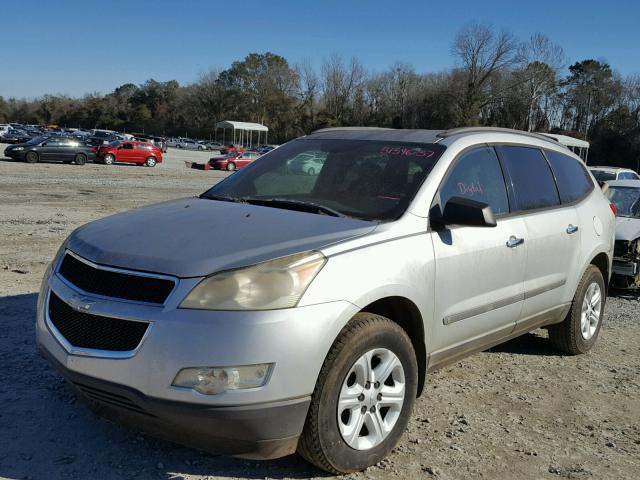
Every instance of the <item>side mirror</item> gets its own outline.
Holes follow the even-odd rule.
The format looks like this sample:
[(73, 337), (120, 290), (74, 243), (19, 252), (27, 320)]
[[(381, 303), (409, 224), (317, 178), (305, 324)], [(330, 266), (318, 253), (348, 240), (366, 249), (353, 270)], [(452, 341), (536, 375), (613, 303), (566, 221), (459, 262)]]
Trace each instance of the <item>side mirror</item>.
[[(436, 225), (446, 226), (451, 225), (486, 227), (496, 227), (497, 224), (490, 206), (485, 203), (460, 197), (452, 197), (446, 204), (441, 215), (436, 215), (433, 221)], [(432, 210), (438, 210), (437, 208)]]

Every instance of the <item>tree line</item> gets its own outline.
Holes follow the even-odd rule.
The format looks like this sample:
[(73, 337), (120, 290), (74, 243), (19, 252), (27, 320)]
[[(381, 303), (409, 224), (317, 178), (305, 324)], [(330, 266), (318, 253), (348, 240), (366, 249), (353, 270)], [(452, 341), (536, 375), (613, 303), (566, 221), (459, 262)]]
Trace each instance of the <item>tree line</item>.
[(252, 53), (224, 70), (212, 70), (190, 84), (181, 85), (175, 80), (161, 82), (151, 79), (140, 85), (127, 83), (106, 94), (90, 94), (80, 98), (49, 94), (32, 100), (0, 97), (0, 122), (55, 124), (68, 127), (105, 128), (123, 131), (210, 138), (218, 120), (235, 120), (263, 123), (270, 127), (270, 141), (279, 143), (322, 127), (356, 125), (407, 128), (443, 129), (458, 126), (499, 126), (531, 131), (549, 131), (588, 139), (592, 144), (589, 163), (614, 164), (638, 169), (640, 161), (640, 75), (620, 76), (603, 60), (586, 59), (569, 64), (562, 48), (541, 33), (524, 40), (516, 38), (512, 33), (482, 24), (469, 24), (457, 33), (450, 47), (456, 66), (446, 71), (419, 73), (410, 65), (398, 62), (384, 71), (370, 71), (356, 58), (347, 59), (337, 54), (324, 59), (318, 69), (307, 62), (292, 64), (275, 53)]

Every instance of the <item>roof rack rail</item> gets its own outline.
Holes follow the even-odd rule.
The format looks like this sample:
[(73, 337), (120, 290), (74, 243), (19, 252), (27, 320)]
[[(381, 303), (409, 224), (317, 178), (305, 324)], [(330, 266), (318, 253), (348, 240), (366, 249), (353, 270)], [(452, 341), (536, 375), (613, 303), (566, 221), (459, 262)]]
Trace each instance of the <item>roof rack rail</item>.
[(495, 127), (460, 127), (446, 130), (437, 134), (438, 137), (445, 138), (455, 135), (473, 133), (509, 133), (522, 135), (551, 143), (555, 145), (560, 145), (560, 143), (555, 139), (538, 133), (530, 132), (507, 128)]

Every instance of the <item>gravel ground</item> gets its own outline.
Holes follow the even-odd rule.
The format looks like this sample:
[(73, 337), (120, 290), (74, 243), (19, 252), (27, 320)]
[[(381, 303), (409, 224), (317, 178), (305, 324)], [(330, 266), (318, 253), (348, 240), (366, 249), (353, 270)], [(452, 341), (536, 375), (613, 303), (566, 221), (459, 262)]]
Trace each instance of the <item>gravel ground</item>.
[[(197, 194), (227, 174), (220, 172), (186, 170), (182, 160), (205, 160), (207, 153), (170, 150), (164, 163), (152, 169), (132, 166), (38, 164), (32, 165), (0, 160), (0, 363), (3, 381), (0, 385), (0, 477), (43, 479), (124, 479), (313, 478), (324, 475), (295, 456), (263, 463), (206, 454), (141, 435), (98, 418), (77, 402), (68, 387), (35, 351), (33, 326), (37, 293), (44, 269), (63, 239), (77, 226), (112, 213), (163, 200)], [(418, 401), (412, 420), (400, 444), (386, 460), (362, 473), (348, 476), (355, 479), (434, 478), (542, 479), (585, 478), (636, 479), (640, 468), (640, 315), (638, 296), (620, 294), (609, 299), (604, 326), (598, 344), (590, 354), (574, 357), (560, 355), (550, 348), (543, 329), (467, 359), (430, 376), (425, 393)]]

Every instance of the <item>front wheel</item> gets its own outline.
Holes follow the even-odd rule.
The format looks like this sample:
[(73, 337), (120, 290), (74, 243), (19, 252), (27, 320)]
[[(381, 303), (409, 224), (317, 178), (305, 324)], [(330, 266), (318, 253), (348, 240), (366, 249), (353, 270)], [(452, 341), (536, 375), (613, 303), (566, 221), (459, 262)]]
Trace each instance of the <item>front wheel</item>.
[(334, 343), (326, 358), (318, 379), (303, 432), (297, 450), (306, 460), (322, 469), (335, 474), (349, 473), (362, 470), (377, 463), (391, 451), (400, 439), (408, 423), (417, 393), (418, 368), (412, 343), (404, 330), (398, 325), (385, 317), (368, 313), (359, 313), (344, 328)]
[(115, 157), (111, 154), (106, 154), (103, 159), (103, 163), (106, 165), (112, 165), (115, 161)]
[(229, 171), (234, 171), (236, 169), (236, 165), (234, 164), (235, 163), (229, 162), (226, 167), (226, 170)]
[(156, 164), (157, 163), (155, 158), (150, 156), (145, 160), (145, 165), (148, 167), (154, 167)]
[(602, 323), (606, 294), (605, 284), (601, 271), (593, 265), (589, 265), (579, 283), (569, 312), (563, 322), (548, 327), (549, 338), (553, 346), (559, 350), (569, 354), (580, 354), (588, 352), (596, 342)]
[(39, 156), (37, 152), (28, 152), (25, 156), (25, 161), (28, 163), (37, 163), (39, 160)]
[(76, 154), (74, 158), (74, 161), (76, 165), (85, 165), (87, 159), (86, 155), (82, 154)]

